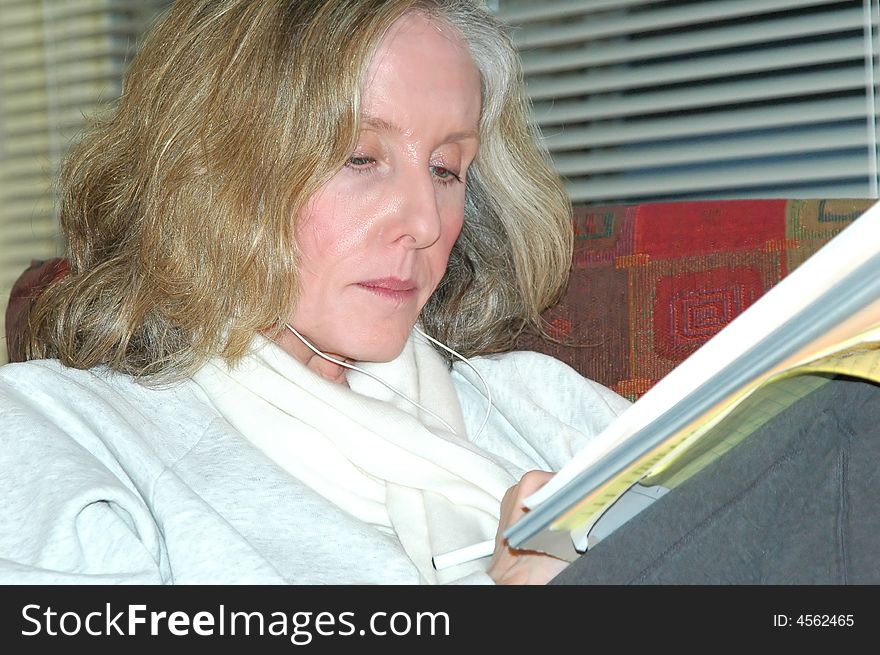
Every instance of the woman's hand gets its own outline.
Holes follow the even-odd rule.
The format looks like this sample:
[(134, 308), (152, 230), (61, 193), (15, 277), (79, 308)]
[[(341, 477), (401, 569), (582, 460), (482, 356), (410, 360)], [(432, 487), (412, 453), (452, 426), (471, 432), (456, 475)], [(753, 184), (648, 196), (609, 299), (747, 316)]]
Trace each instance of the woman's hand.
[(525, 473), (519, 483), (511, 487), (502, 499), (499, 526), (495, 540), (495, 551), (489, 566), (488, 573), (497, 584), (513, 585), (520, 584), (545, 584), (563, 570), (569, 563), (565, 561), (536, 551), (520, 550), (509, 547), (503, 533), (507, 528), (521, 517), (527, 510), (522, 501), (542, 486), (554, 475), (550, 472), (535, 470)]

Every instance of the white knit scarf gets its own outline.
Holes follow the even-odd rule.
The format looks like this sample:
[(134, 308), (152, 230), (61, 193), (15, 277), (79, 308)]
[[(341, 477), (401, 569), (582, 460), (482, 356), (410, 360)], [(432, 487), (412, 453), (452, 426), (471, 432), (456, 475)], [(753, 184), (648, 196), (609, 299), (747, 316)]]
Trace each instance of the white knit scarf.
[(393, 362), (358, 365), (442, 417), (457, 434), (364, 374), (348, 371), (349, 388), (323, 379), (270, 341), (259, 336), (246, 360), (232, 370), (221, 360), (212, 360), (193, 377), (218, 410), (239, 432), (284, 469), (343, 510), (385, 532), (394, 532), (426, 583), (448, 582), (485, 567), (475, 562), (437, 573), (431, 565), (431, 556), (494, 537), (497, 528), (501, 497), (515, 481), (491, 456), (467, 441), (461, 409), (446, 363), (424, 339), (412, 333), (402, 353)]

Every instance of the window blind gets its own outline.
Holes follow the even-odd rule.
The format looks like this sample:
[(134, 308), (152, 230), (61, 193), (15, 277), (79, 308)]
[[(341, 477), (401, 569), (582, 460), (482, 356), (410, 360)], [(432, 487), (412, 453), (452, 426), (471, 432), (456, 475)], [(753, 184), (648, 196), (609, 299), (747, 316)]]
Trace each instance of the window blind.
[[(5, 333), (2, 319), (12, 283), (33, 258), (44, 259), (58, 254), (60, 245), (53, 196), (53, 184), (59, 164), (71, 142), (85, 125), (85, 119), (118, 95), (123, 72), (145, 27), (169, 2), (165, 0), (0, 0), (0, 330)], [(0, 342), (0, 361), (6, 361), (5, 341)]]
[(796, 197), (878, 197), (877, 101), (880, 0), (779, 0), (500, 0), (497, 13), (509, 24), (521, 55), (533, 113), (575, 205), (701, 198)]

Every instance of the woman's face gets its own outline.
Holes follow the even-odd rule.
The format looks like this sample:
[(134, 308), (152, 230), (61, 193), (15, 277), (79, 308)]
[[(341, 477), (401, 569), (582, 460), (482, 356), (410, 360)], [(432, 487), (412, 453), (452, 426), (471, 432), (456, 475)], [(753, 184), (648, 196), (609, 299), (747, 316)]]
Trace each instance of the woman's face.
[[(309, 200), (297, 224), (297, 239), (301, 254), (299, 298), (288, 322), (323, 352), (359, 361), (388, 361), (399, 354), (420, 312), (446, 271), (449, 253), (463, 226), (466, 171), (477, 153), (481, 99), (480, 76), (464, 44), (451, 31), (415, 14), (396, 21), (382, 42), (370, 66), (363, 89), (361, 127), (358, 143), (346, 164)], [(302, 347), (287, 335), (279, 343), (296, 356)]]

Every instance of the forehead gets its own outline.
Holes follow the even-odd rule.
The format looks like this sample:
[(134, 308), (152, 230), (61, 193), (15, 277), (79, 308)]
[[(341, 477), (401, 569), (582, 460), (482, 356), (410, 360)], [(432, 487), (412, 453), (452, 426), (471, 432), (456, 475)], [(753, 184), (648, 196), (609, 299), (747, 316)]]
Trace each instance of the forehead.
[(481, 97), (479, 72), (466, 45), (455, 29), (417, 14), (411, 14), (396, 20), (382, 40), (371, 62), (363, 85), (362, 100), (362, 113), (390, 124), (406, 127), (406, 122), (422, 118), (424, 113), (440, 110), (460, 123), (476, 124), (479, 120)]

